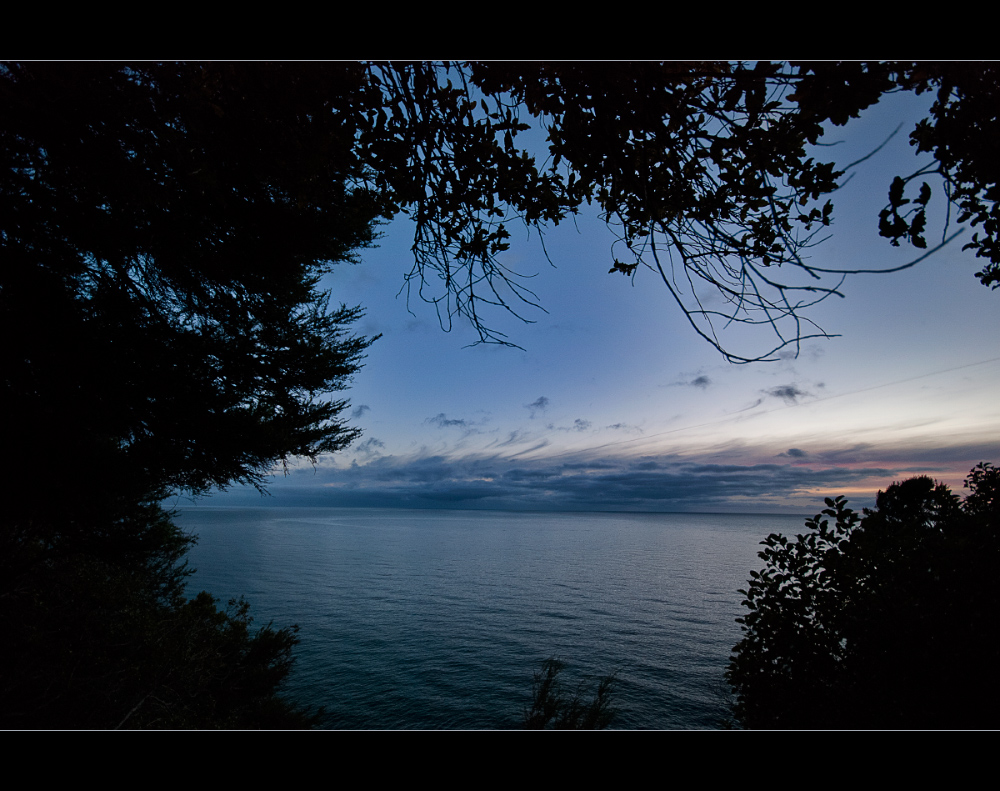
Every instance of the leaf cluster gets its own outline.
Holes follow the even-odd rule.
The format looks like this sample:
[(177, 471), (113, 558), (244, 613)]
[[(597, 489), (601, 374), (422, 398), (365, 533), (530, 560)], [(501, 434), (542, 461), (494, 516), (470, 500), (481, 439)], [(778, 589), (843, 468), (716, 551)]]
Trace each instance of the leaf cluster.
[(358, 142), (371, 191), (379, 196), (387, 219), (402, 211), (414, 220), (414, 265), (405, 282), (408, 297), (413, 293), (435, 306), (442, 327), (450, 331), (454, 316), (469, 320), (483, 342), (506, 343), (503, 334), (489, 326), (482, 312), (486, 305), (517, 315), (517, 303), (535, 304), (535, 295), (524, 286), (520, 277), (499, 262), (498, 256), (509, 248), (509, 224), (515, 217), (534, 227), (563, 219), (566, 210), (557, 178), (538, 169), (533, 158), (514, 146), (516, 136), (530, 127), (520, 120), (518, 104), (502, 91), (477, 92), (476, 76), (468, 65), (441, 63), (369, 63), (368, 84), (374, 91), (360, 123)]
[[(978, 257), (987, 259), (987, 265), (977, 275), (983, 284), (995, 288), (1000, 284), (1000, 248), (997, 235), (1000, 219), (996, 206), (1000, 191), (1000, 164), (992, 142), (1000, 129), (996, 108), (1000, 89), (1000, 73), (994, 63), (914, 64), (900, 70), (898, 82), (904, 88), (919, 93), (934, 89), (936, 98), (927, 118), (920, 120), (909, 136), (916, 153), (931, 153), (935, 162), (907, 176), (896, 176), (890, 188), (888, 205), (880, 214), (879, 232), (896, 246), (902, 238), (920, 248), (925, 247), (926, 209), (932, 190), (927, 181), (921, 181), (918, 197), (905, 198), (904, 188), (911, 181), (933, 174), (940, 178), (949, 204), (958, 210), (956, 220), (978, 228), (963, 249), (975, 250)], [(909, 204), (908, 209), (901, 215), (899, 209)]]
[[(959, 221), (984, 226), (969, 245), (989, 258), (996, 242), (994, 166), (983, 142), (995, 132), (994, 69), (980, 64), (828, 63), (443, 63), (368, 64), (368, 84), (382, 92), (382, 102), (369, 106), (360, 137), (371, 185), (390, 215), (400, 210), (415, 219), (414, 266), (406, 280), (406, 290), (435, 305), (446, 330), (456, 315), (470, 320), (481, 342), (510, 343), (487, 323), (487, 307), (518, 314), (517, 304), (539, 306), (522, 276), (501, 263), (513, 221), (540, 232), (577, 214), (585, 203), (597, 205), (616, 236), (610, 271), (632, 276), (644, 268), (656, 274), (697, 332), (734, 363), (770, 359), (783, 348), (826, 333), (808, 321), (806, 308), (834, 294), (849, 271), (810, 266), (806, 254), (835, 219), (832, 199), (851, 167), (818, 160), (810, 152), (830, 125), (843, 125), (891, 92), (938, 90), (939, 102), (910, 135), (919, 152), (932, 151), (937, 163), (891, 182), (888, 205), (879, 216), (879, 231), (897, 245), (901, 239), (925, 250), (930, 183), (923, 179), (916, 198), (905, 197), (906, 184), (933, 174), (942, 179), (949, 201), (960, 208)], [(715, 329), (732, 323), (771, 331), (774, 345), (762, 354), (746, 355), (727, 348)], [(524, 118), (543, 126), (548, 140), (545, 162), (520, 145), (518, 135), (530, 129)], [(996, 282), (991, 263), (979, 276), (987, 285)], [(949, 239), (946, 221), (941, 245)]]
[[(641, 264), (655, 269), (688, 315), (704, 320), (694, 326), (710, 339), (712, 317), (756, 324), (758, 310), (766, 312), (765, 324), (792, 315), (799, 305), (782, 299), (773, 303), (750, 285), (763, 267), (801, 264), (799, 251), (809, 243), (811, 228), (830, 224), (832, 204), (812, 205), (816, 199), (836, 189), (839, 174), (830, 163), (818, 163), (804, 154), (806, 141), (819, 135), (820, 119), (801, 120), (775, 92), (774, 81), (782, 79), (781, 65), (761, 63), (750, 69), (740, 64), (519, 64), (446, 64), (461, 77), (461, 87), (442, 87), (427, 76), (430, 65), (400, 69), (388, 103), (409, 107), (409, 118), (435, 118), (431, 127), (441, 143), (411, 143), (410, 150), (422, 152), (424, 185), (405, 194), (416, 203), (415, 270), (410, 274), (425, 288), (428, 271), (443, 279), (444, 293), (429, 300), (480, 322), (476, 301), (509, 307), (509, 297), (532, 303), (533, 294), (520, 286), (495, 257), (506, 248), (506, 224), (515, 219), (536, 230), (578, 213), (584, 203), (596, 203), (635, 263), (616, 262), (612, 270), (632, 274)], [(516, 135), (528, 128), (516, 115), (522, 108), (543, 122), (549, 140), (546, 166), (536, 166), (534, 157), (515, 148)], [(732, 308), (727, 314), (703, 309), (698, 295), (704, 287), (720, 292)], [(661, 252), (677, 256), (678, 272), (659, 257)], [(410, 103), (421, 89), (435, 93), (428, 101)], [(481, 331), (481, 340), (503, 340)], [(467, 128), (451, 127), (457, 117)], [(476, 171), (486, 167), (488, 179)]]
[(740, 619), (744, 636), (735, 648), (726, 674), (737, 696), (735, 715), (744, 726), (754, 728), (988, 727), (993, 694), (983, 690), (980, 672), (1000, 659), (1000, 644), (993, 624), (999, 599), (994, 581), (1000, 568), (1000, 537), (997, 504), (1000, 476), (990, 464), (979, 464), (965, 481), (970, 493), (963, 502), (946, 487), (923, 476), (894, 484), (878, 495), (876, 508), (858, 515), (842, 497), (826, 500), (827, 509), (806, 522), (807, 532), (790, 539), (774, 533), (764, 542), (762, 571), (752, 572), (743, 603), (749, 612)]

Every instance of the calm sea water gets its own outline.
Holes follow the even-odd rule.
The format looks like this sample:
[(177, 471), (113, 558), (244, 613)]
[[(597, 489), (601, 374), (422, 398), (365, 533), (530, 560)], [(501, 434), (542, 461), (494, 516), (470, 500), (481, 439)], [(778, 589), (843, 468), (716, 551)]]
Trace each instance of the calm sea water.
[(551, 655), (565, 661), (564, 684), (591, 693), (601, 675), (617, 672), (617, 728), (715, 728), (727, 718), (729, 697), (723, 674), (732, 647), (739, 639), (740, 593), (752, 569), (759, 568), (759, 543), (769, 532), (801, 533), (802, 517), (762, 515), (547, 513), (308, 508), (197, 508), (179, 508), (178, 524), (200, 538), (189, 558), (198, 572), (190, 579), (189, 596), (204, 588), (221, 600), (246, 595), (258, 624), (299, 625), (301, 641), (286, 693), (298, 702), (325, 707), (329, 728), (516, 728), (530, 699), (532, 673)]

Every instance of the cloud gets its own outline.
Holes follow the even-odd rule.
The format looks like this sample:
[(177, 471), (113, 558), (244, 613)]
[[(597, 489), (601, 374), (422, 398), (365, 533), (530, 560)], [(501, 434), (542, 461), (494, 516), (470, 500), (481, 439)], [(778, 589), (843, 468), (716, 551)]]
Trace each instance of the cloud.
[(530, 419), (534, 419), (537, 413), (541, 412), (545, 412), (550, 403), (550, 399), (544, 396), (541, 396), (530, 404), (524, 406), (530, 410)]
[(355, 453), (367, 458), (369, 458), (380, 455), (380, 449), (385, 448), (384, 443), (376, 438), (372, 437), (351, 448)]
[(640, 434), (645, 432), (642, 428), (626, 423), (620, 422), (618, 423), (606, 426), (606, 428), (617, 431), (623, 431), (627, 433), (636, 433)]
[(361, 417), (372, 409), (366, 404), (361, 404), (354, 408), (351, 414), (352, 418), (356, 419)]
[(694, 387), (705, 390), (712, 385), (712, 381), (710, 377), (702, 374), (689, 378), (692, 374), (689, 372), (682, 372), (678, 380), (665, 385), (659, 385), (662, 387)]
[(508, 459), (512, 460), (520, 456), (528, 454), (547, 447), (550, 443), (548, 439), (543, 439), (532, 446), (509, 456)]
[(753, 409), (759, 406), (763, 403), (763, 398), (759, 398), (752, 404), (735, 411), (740, 412), (745, 412)]
[(489, 417), (484, 417), (478, 421), (461, 418), (450, 418), (443, 412), (432, 417), (425, 419), (425, 423), (433, 425), (443, 430), (446, 429), (457, 428), (462, 431), (461, 438), (464, 439), (470, 436), (484, 433), (481, 429), (476, 427), (489, 423)]
[(498, 448), (507, 447), (527, 441), (533, 440), (533, 436), (518, 429), (509, 432), (507, 439), (501, 441), (495, 440), (486, 447), (490, 448), (496, 447)]
[(519, 460), (517, 466), (501, 469), (511, 462), (504, 460), (448, 460), (437, 457), (389, 467), (376, 464), (344, 471), (344, 476), (372, 476), (377, 482), (381, 500), (436, 502), (442, 507), (451, 502), (478, 503), (481, 507), (502, 509), (671, 511), (782, 507), (791, 495), (811, 495), (816, 489), (832, 493), (877, 475), (881, 481), (891, 479), (893, 470), (867, 468), (814, 470), (786, 464), (729, 465), (695, 464), (672, 457), (650, 459), (634, 464), (625, 461), (583, 468), (540, 460)]
[(571, 431), (581, 432), (589, 430), (592, 424), (588, 420), (577, 418), (571, 426), (556, 426), (551, 423), (546, 426), (547, 430), (558, 431), (562, 431), (566, 432)]
[(425, 422), (436, 425), (440, 428), (459, 427), (465, 429), (470, 427), (468, 421), (461, 419), (448, 419), (444, 413), (440, 413), (433, 417), (426, 419)]
[(796, 404), (799, 398), (805, 397), (811, 394), (800, 389), (794, 384), (789, 384), (772, 388), (763, 392), (767, 395), (782, 399), (788, 404)]
[[(310, 504), (398, 507), (470, 507), (506, 510), (607, 511), (749, 511), (778, 512), (792, 505), (803, 513), (822, 506), (822, 497), (857, 490), (871, 491), (901, 477), (899, 469), (869, 465), (817, 468), (797, 460), (769, 464), (708, 463), (669, 453), (617, 458), (530, 458), (527, 451), (512, 456), (460, 457), (433, 455), (408, 457), (377, 455), (362, 463), (359, 457), (352, 466), (320, 467), (310, 476), (295, 476), (300, 486), (298, 497), (311, 497)], [(275, 495), (290, 489), (289, 479), (279, 478), (272, 485)]]
[[(844, 494), (855, 509), (873, 505), (875, 493), (893, 482), (924, 473), (945, 482), (958, 494), (967, 471), (980, 459), (1000, 459), (1000, 442), (971, 442), (947, 447), (925, 444), (854, 444), (806, 451), (793, 447), (777, 455), (761, 446), (736, 445), (704, 455), (658, 452), (632, 456), (605, 456), (586, 451), (549, 457), (542, 456), (548, 442), (542, 440), (513, 454), (495, 448), (491, 455), (442, 455), (421, 451), (405, 456), (383, 455), (381, 442), (373, 438), (360, 445), (351, 465), (342, 455), (273, 479), (268, 504), (429, 508), (479, 508), (501, 510), (682, 512), (792, 512), (810, 516), (822, 508), (823, 497)], [(215, 503), (243, 496), (247, 504), (259, 504), (259, 495), (250, 490), (213, 495)], [(768, 454), (774, 462), (756, 463)]]

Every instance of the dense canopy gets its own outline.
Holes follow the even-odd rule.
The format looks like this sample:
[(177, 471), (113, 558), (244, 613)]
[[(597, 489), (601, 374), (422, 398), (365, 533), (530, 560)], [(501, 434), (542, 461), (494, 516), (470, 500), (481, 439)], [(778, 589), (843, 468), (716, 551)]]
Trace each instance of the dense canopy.
[(5, 336), (19, 339), (6, 347), (8, 397), (22, 409), (15, 446), (22, 449), (25, 471), (34, 476), (56, 447), (70, 457), (120, 465), (121, 475), (144, 476), (146, 484), (199, 491), (237, 481), (258, 482), (278, 458), (338, 450), (357, 436), (335, 419), (345, 403), (327, 399), (356, 370), (367, 341), (348, 337), (346, 327), (359, 315), (357, 308), (328, 309), (327, 297), (316, 290), (319, 276), (373, 238), (368, 196), (353, 189), (349, 175), (358, 171), (351, 134), (343, 132), (326, 89), (319, 93), (313, 77), (273, 68), (37, 64), (3, 67), (3, 152), (2, 317)]
[[(808, 306), (835, 293), (845, 272), (811, 267), (804, 254), (836, 216), (831, 198), (849, 174), (814, 153), (831, 126), (842, 125), (891, 92), (936, 92), (929, 116), (909, 133), (916, 151), (932, 157), (887, 184), (887, 206), (873, 222), (892, 243), (928, 248), (927, 203), (938, 188), (958, 211), (955, 220), (977, 228), (967, 246), (986, 261), (978, 276), (986, 286), (1000, 283), (997, 213), (998, 168), (995, 156), (997, 73), (994, 63), (664, 63), (370, 64), (369, 82), (383, 91), (359, 139), (378, 194), (392, 196), (388, 209), (408, 211), (415, 219), (414, 266), (407, 283), (436, 307), (445, 327), (455, 315), (470, 319), (484, 341), (506, 341), (489, 327), (489, 306), (515, 310), (535, 297), (502, 262), (513, 222), (541, 231), (594, 202), (619, 239), (609, 258), (610, 272), (631, 275), (640, 267), (652, 269), (697, 331), (733, 362), (773, 359), (777, 351), (824, 332), (809, 321)], [(716, 330), (728, 323), (763, 326), (771, 332), (770, 346), (746, 352), (729, 349)], [(540, 123), (548, 134), (545, 155), (519, 148), (518, 134)], [(954, 237), (949, 216), (945, 220), (935, 249)]]
[(246, 727), (304, 722), (273, 696), (289, 668), (294, 635), (289, 629), (250, 631), (246, 608), (218, 611), (208, 595), (184, 599), (184, 554), (190, 542), (158, 504), (168, 493), (261, 482), (279, 461), (343, 449), (359, 434), (338, 417), (347, 404), (330, 396), (348, 384), (371, 340), (349, 335), (358, 308), (333, 307), (318, 286), (320, 276), (370, 242), (374, 231), (371, 198), (351, 180), (359, 172), (352, 127), (345, 131), (334, 100), (351, 102), (351, 69), (333, 68), (322, 85), (310, 74), (275, 67), (93, 64), (0, 65), (0, 326), (4, 334), (4, 397), (8, 410), (6, 446), (14, 458), (3, 536), (0, 627), (11, 650), (5, 651), (0, 706), (4, 727)]

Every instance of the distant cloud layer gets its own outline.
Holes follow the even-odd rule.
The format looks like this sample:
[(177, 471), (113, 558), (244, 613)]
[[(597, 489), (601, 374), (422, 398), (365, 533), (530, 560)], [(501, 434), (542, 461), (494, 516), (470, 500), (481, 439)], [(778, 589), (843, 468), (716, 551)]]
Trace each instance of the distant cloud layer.
[(323, 483), (321, 490), (310, 486), (311, 494), (333, 503), (417, 507), (446, 507), (460, 503), (463, 507), (554, 510), (710, 511), (723, 509), (781, 510), (789, 496), (819, 489), (831, 494), (875, 475), (888, 480), (894, 473), (893, 469), (840, 467), (816, 470), (785, 464), (699, 464), (669, 456), (623, 460), (601, 460), (593, 463), (484, 458), (451, 460), (440, 455), (409, 459), (380, 456), (366, 464), (344, 469), (322, 469), (309, 483)]
[[(789, 448), (783, 451), (735, 444), (698, 455), (663, 452), (632, 456), (602, 457), (587, 451), (540, 459), (550, 441), (512, 432), (492, 444), (489, 451), (467, 456), (425, 450), (406, 455), (385, 455), (382, 441), (371, 437), (341, 456), (322, 458), (315, 468), (307, 464), (286, 477), (277, 475), (270, 486), (274, 496), (263, 503), (251, 489), (215, 495), (207, 504), (247, 504), (519, 510), (596, 511), (795, 512), (809, 515), (823, 508), (823, 497), (846, 494), (855, 508), (871, 505), (876, 491), (898, 480), (920, 474), (960, 481), (978, 460), (1000, 459), (1000, 442), (935, 447), (857, 443), (834, 448)], [(469, 431), (468, 422), (439, 414), (428, 421), (443, 428), (458, 427)], [(586, 422), (580, 419), (566, 431), (584, 430)], [(774, 463), (759, 463), (769, 457)]]
[[(929, 459), (926, 449), (875, 449), (864, 445), (807, 454), (796, 447), (777, 455), (789, 458), (781, 463), (724, 463), (671, 454), (653, 454), (630, 458), (527, 458), (545, 448), (545, 441), (518, 454), (453, 458), (443, 455), (386, 456), (379, 453), (382, 443), (372, 438), (356, 448), (351, 466), (324, 464), (304, 467), (287, 477), (275, 477), (267, 504), (445, 508), (455, 507), (505, 510), (620, 511), (783, 512), (814, 513), (822, 508), (823, 497), (847, 493), (856, 509), (872, 503), (875, 490), (916, 474), (963, 476), (979, 458), (1000, 458), (1000, 447), (989, 445), (935, 449)], [(259, 496), (246, 491), (242, 496), (261, 505)], [(230, 495), (216, 495), (210, 504), (230, 500)], [(760, 456), (758, 450), (748, 449), (741, 457)]]

